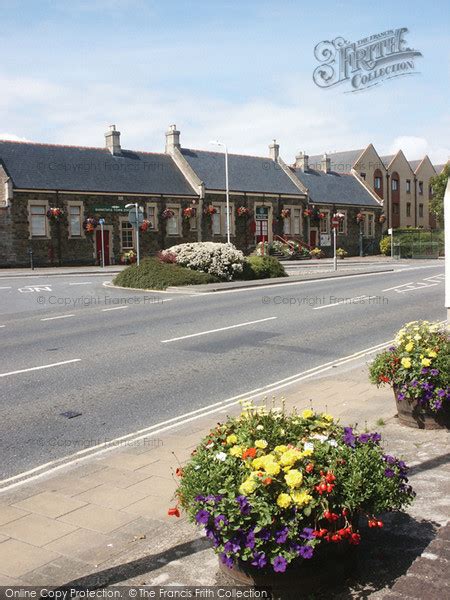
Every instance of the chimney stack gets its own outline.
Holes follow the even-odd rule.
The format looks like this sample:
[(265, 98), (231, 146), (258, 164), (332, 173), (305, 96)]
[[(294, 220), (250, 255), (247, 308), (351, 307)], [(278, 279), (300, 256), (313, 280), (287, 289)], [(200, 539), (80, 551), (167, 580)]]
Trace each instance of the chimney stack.
[(111, 153), (113, 155), (121, 155), (120, 135), (120, 131), (116, 131), (116, 127), (114, 124), (109, 126), (109, 130), (105, 133), (106, 147)]
[(173, 153), (174, 148), (180, 148), (180, 131), (178, 131), (175, 124), (174, 124), (169, 127), (169, 129), (166, 133), (166, 143), (165, 152), (169, 154)]
[(308, 171), (309, 169), (309, 156), (303, 151), (302, 150), (295, 158), (295, 167), (302, 170), (303, 171)]
[(269, 154), (270, 158), (276, 162), (278, 161), (279, 155), (279, 144), (277, 144), (275, 139), (274, 139), (272, 144), (269, 145)]
[(331, 170), (331, 160), (325, 152), (321, 160), (321, 170), (326, 173), (329, 173)]

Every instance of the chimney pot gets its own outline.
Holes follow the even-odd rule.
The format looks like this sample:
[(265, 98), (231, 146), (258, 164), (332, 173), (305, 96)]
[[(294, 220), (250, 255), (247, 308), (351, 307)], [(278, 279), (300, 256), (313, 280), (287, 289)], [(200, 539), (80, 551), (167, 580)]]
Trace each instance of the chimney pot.
[(279, 144), (276, 143), (276, 139), (274, 139), (272, 144), (269, 145), (269, 154), (270, 158), (276, 162), (278, 161), (279, 155)]
[(303, 151), (301, 151), (295, 158), (295, 167), (302, 170), (303, 171), (307, 171), (309, 168), (309, 156)]
[(113, 124), (109, 126), (108, 130), (105, 134), (106, 148), (114, 155), (121, 155), (120, 135), (120, 131), (116, 131), (116, 126)]
[(321, 170), (326, 173), (329, 173), (331, 170), (331, 160), (325, 152), (321, 160)]
[(165, 152), (169, 154), (173, 153), (174, 148), (180, 148), (180, 131), (178, 131), (175, 124), (169, 125), (169, 129), (166, 133), (166, 143)]

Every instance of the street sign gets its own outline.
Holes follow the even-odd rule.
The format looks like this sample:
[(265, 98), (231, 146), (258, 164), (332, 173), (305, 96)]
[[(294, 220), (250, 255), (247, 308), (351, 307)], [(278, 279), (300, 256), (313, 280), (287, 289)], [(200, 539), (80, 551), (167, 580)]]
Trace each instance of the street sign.
[(323, 247), (331, 246), (331, 235), (329, 234), (320, 234), (320, 246), (325, 246)]
[(333, 227), (337, 228), (338, 227), (340, 222), (340, 218), (335, 216), (333, 216), (331, 222)]
[(255, 210), (255, 220), (268, 220), (269, 211), (269, 207), (263, 206), (257, 206)]
[(388, 235), (392, 235), (393, 231), (392, 228), (389, 228), (388, 231)]
[(135, 207), (129, 210), (128, 215), (128, 220), (131, 225), (136, 228), (143, 223), (144, 219), (144, 214), (142, 209), (140, 208), (139, 207), (137, 212)]
[(98, 221), (99, 225), (103, 225), (105, 224), (105, 220), (104, 218), (100, 218)]
[(96, 213), (126, 213), (128, 209), (127, 210), (124, 206), (116, 205), (97, 205), (99, 206), (94, 206), (93, 211)]

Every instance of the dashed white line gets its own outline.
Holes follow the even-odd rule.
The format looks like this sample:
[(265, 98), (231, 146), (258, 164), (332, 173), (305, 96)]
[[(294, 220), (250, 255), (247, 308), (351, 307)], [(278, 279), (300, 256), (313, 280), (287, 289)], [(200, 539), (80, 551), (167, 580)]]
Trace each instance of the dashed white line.
[(205, 335), (241, 327), (277, 319), (278, 318), (274, 316), (258, 320), (247, 322), (242, 323), (220, 328), (215, 329), (197, 333), (178, 337), (165, 340), (161, 340), (161, 343), (168, 343), (189, 338), (191, 338)]
[(82, 359), (76, 358), (77, 359), (72, 359), (55, 363), (24, 369), (14, 371), (0, 374), (0, 378), (18, 374), (34, 371), (46, 369), (73, 363), (80, 362)]
[(0, 286), (0, 290), (12, 289), (12, 286), (2, 286), (1, 288)]
[(42, 318), (39, 320), (44, 321), (49, 321), (53, 320), (62, 319), (73, 317), (76, 315), (74, 314), (69, 314), (65, 315), (61, 315), (52, 317)]
[(114, 307), (101, 309), (102, 311), (103, 312), (115, 310), (126, 309), (130, 307), (126, 306), (117, 306), (119, 307)]
[(333, 303), (312, 308), (313, 310), (317, 310), (329, 308), (345, 304), (363, 304), (367, 300), (378, 298), (377, 296), (370, 296), (365, 295), (357, 297), (351, 298), (346, 298), (340, 301)]
[(403, 284), (388, 288), (382, 290), (382, 292), (385, 292), (395, 290), (398, 288), (410, 285), (414, 284), (412, 283), (414, 282), (411, 282)]

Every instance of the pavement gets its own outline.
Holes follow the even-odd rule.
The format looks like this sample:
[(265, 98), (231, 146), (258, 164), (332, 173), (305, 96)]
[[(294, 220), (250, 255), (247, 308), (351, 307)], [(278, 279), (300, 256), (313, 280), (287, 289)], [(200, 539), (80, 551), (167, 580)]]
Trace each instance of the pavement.
[[(202, 411), (177, 423), (148, 432), (129, 443), (124, 439), (112, 449), (48, 472), (12, 487), (0, 494), (0, 586), (63, 586), (92, 589), (123, 585), (150, 585), (212, 586), (230, 583), (218, 570), (217, 560), (205, 538), (183, 517), (179, 519), (167, 516), (176, 486), (175, 469), (186, 461), (199, 441), (216, 422), (238, 411), (238, 404), (226, 408), (216, 407), (215, 411)], [(363, 539), (351, 577), (313, 596), (317, 598), (423, 599), (444, 600), (450, 591), (448, 505), (450, 474), (448, 432), (409, 429), (398, 424), (391, 392), (368, 384), (366, 361), (343, 362), (331, 370), (285, 388), (286, 409), (310, 407), (331, 412), (343, 422), (381, 431), (387, 451), (402, 457), (411, 466), (410, 481), (417, 492), (417, 498), (406, 514), (387, 514), (383, 530), (363, 530)]]

